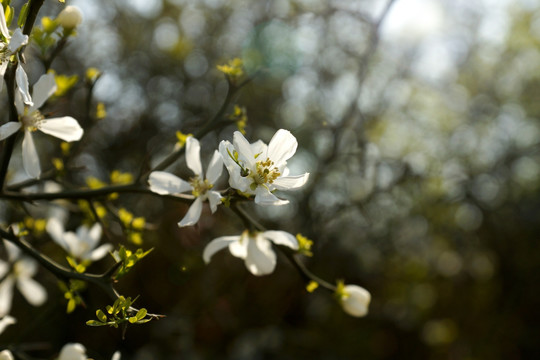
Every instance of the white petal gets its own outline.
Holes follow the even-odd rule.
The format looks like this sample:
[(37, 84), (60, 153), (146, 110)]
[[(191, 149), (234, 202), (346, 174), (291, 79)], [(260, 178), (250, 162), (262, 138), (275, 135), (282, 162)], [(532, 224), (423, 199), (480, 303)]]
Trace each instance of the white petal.
[(9, 276), (3, 280), (0, 284), (0, 316), (4, 316), (8, 314), (11, 309), (12, 300), (13, 296), (13, 290), (14, 280), (13, 276)]
[(247, 247), (250, 240), (249, 232), (248, 231), (244, 231), (238, 239), (238, 241), (234, 242), (229, 245), (229, 250), (233, 256), (243, 259), (247, 258)]
[(248, 168), (252, 168), (255, 164), (256, 160), (254, 159), (256, 154), (252, 152), (251, 146), (244, 136), (239, 131), (235, 131), (233, 137), (233, 142), (234, 146), (238, 153), (240, 159), (245, 161)]
[(21, 250), (15, 245), (5, 240), (3, 242), (6, 249), (8, 255), (8, 259), (12, 262), (16, 261), (20, 256), (21, 254)]
[(3, 279), (4, 277), (8, 272), (10, 268), (10, 266), (8, 263), (1, 260), (0, 261), (0, 279)]
[(8, 47), (9, 52), (12, 54), (14, 53), (24, 45), (28, 44), (28, 36), (24, 34), (20, 28), (17, 28), (13, 33), (10, 40)]
[(86, 350), (84, 346), (78, 343), (69, 343), (65, 345), (64, 345), (59, 355), (58, 360), (85, 360), (87, 359), (86, 354)]
[[(0, 77), (2, 77), (4, 76), (8, 66), (9, 62), (7, 59), (2, 62), (0, 62)], [(0, 91), (2, 90), (3, 86), (3, 81), (0, 81)]]
[(309, 177), (309, 173), (306, 173), (302, 175), (292, 176), (282, 176), (275, 179), (272, 185), (279, 190), (292, 190), (297, 189), (303, 186), (307, 181)]
[(0, 127), (0, 141), (3, 140), (17, 132), (21, 127), (21, 123), (19, 122), (8, 122)]
[[(251, 144), (250, 143), (251, 150), (253, 154), (263, 154), (259, 156), (265, 156), (263, 155), (267, 153), (267, 150), (268, 146), (261, 140), (259, 140), (255, 142)], [(263, 161), (267, 159), (262, 159)], [(259, 157), (258, 160), (261, 160)]]
[(38, 126), (39, 130), (47, 134), (61, 139), (67, 142), (76, 141), (80, 140), (84, 132), (77, 121), (77, 120), (71, 117), (67, 116), (68, 117), (53, 118), (47, 119), (40, 121)]
[(32, 106), (33, 104), (29, 89), (28, 78), (26, 73), (23, 68), (19, 63), (16, 68), (16, 81), (18, 90), (22, 98), (22, 101), (27, 105)]
[(69, 252), (70, 250), (64, 238), (64, 226), (57, 218), (52, 218), (47, 221), (46, 230), (53, 240), (65, 250)]
[(94, 250), (89, 254), (89, 258), (90, 260), (95, 261), (99, 260), (106, 256), (107, 254), (113, 250), (113, 246), (110, 244), (104, 244)]
[(216, 150), (214, 153), (212, 158), (208, 166), (206, 177), (206, 178), (211, 184), (215, 184), (216, 180), (217, 181), (221, 174), (223, 169), (223, 159), (219, 152)]
[(208, 244), (206, 246), (203, 252), (203, 259), (205, 263), (209, 263), (213, 255), (224, 248), (235, 242), (239, 242), (240, 236), (222, 236), (224, 237), (219, 237), (213, 240)]
[(280, 129), (274, 135), (271, 140), (269, 144), (267, 153), (269, 158), (274, 161), (275, 165), (279, 167), (282, 164), (286, 162), (289, 158), (293, 156), (296, 151), (298, 143), (296, 139), (288, 130)]
[(259, 276), (269, 274), (274, 270), (276, 263), (276, 256), (269, 241), (265, 239), (259, 234), (253, 239), (248, 242), (247, 253), (248, 251), (245, 261), (246, 266), (253, 275)]
[(22, 99), (21, 93), (20, 91), (16, 91), (14, 95), (15, 95), (15, 104), (17, 111), (19, 115), (23, 115), (25, 111), (25, 106)]
[(179, 194), (187, 191), (191, 191), (192, 189), (191, 185), (185, 181), (172, 174), (166, 172), (160, 171), (155, 171), (150, 174), (148, 181), (151, 191), (162, 195), (173, 194)]
[(37, 273), (38, 269), (38, 263), (34, 260), (32, 258), (26, 257), (22, 257), (16, 262), (17, 270), (17, 277), (31, 277), (35, 275)]
[(220, 193), (215, 191), (208, 191), (207, 196), (208, 194), (208, 199), (212, 213), (213, 213), (217, 210), (217, 206), (222, 203), (221, 202), (222, 197)]
[(4, 350), (0, 352), (0, 360), (14, 360), (13, 354), (8, 350)]
[(34, 84), (33, 91), (33, 98), (34, 104), (29, 111), (32, 111), (40, 108), (52, 94), (56, 91), (57, 87), (54, 75), (49, 73), (48, 73), (41, 76), (39, 80)]
[(30, 131), (25, 131), (25, 132), (22, 144), (22, 148), (23, 166), (26, 172), (30, 177), (35, 179), (39, 178), (41, 172), (39, 158), (35, 146), (32, 135)]
[(267, 206), (284, 205), (289, 203), (289, 200), (283, 200), (278, 198), (273, 194), (264, 186), (258, 186), (255, 191), (255, 203), (259, 205)]
[(101, 225), (98, 223), (96, 223), (90, 228), (84, 225), (78, 227), (77, 232), (77, 236), (79, 241), (86, 244), (87, 250), (86, 252), (88, 252), (95, 248), (101, 239), (102, 231)]
[(113, 355), (111, 359), (112, 360), (119, 360), (121, 359), (121, 355), (120, 351), (116, 351)]
[(199, 197), (197, 197), (188, 210), (188, 211), (184, 217), (178, 224), (179, 227), (191, 226), (197, 223), (200, 217), (202, 210), (203, 200)]
[(9, 32), (5, 18), (5, 14), (3, 8), (4, 7), (0, 8), (0, 31), (3, 36), (7, 39), (11, 38)]
[(355, 285), (345, 285), (345, 292), (349, 295), (342, 299), (341, 298), (341, 303), (344, 310), (348, 314), (356, 317), (360, 317), (365, 316), (368, 312), (368, 308), (371, 298), (370, 293), (365, 289), (359, 286)]
[(69, 231), (64, 233), (63, 238), (67, 245), (66, 251), (72, 256), (76, 258), (82, 258), (88, 251), (88, 246), (83, 242), (79, 238), (74, 232)]
[(284, 231), (267, 231), (262, 233), (262, 236), (270, 240), (274, 243), (278, 245), (283, 245), (295, 250), (297, 250), (299, 246), (296, 237), (291, 234)]
[(17, 286), (19, 290), (25, 298), (31, 305), (38, 306), (42, 305), (47, 299), (47, 294), (43, 286), (31, 278), (21, 277), (17, 279)]
[[(11, 316), (7, 315), (0, 320), (0, 334), (4, 331), (7, 326), (11, 325), (16, 323), (16, 319)], [(0, 358), (1, 360), (1, 356)]]
[(200, 145), (198, 140), (191, 136), (186, 139), (186, 162), (189, 169), (190, 169), (197, 175), (203, 180), (202, 164), (200, 158)]

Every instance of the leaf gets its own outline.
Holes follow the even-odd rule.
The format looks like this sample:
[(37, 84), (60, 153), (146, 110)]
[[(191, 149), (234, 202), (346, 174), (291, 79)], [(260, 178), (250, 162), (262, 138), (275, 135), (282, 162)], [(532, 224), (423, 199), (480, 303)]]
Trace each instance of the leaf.
[(100, 308), (96, 312), (96, 316), (98, 319), (99, 320), (104, 323), (107, 321), (107, 317)]
[(89, 320), (85, 323), (89, 326), (103, 326), (107, 324), (104, 324), (104, 323), (93, 320)]
[(146, 316), (147, 312), (147, 310), (145, 308), (141, 308), (136, 315), (137, 320), (141, 320), (142, 319)]

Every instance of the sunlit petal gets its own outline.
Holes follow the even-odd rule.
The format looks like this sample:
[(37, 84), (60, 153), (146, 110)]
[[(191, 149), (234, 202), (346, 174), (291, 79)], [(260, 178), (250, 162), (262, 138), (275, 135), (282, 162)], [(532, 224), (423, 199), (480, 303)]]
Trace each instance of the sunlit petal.
[(174, 175), (166, 172), (156, 171), (151, 173), (149, 177), (148, 182), (150, 186), (150, 190), (154, 192), (162, 195), (173, 194), (178, 194), (193, 190), (190, 184)]
[(67, 251), (69, 251), (69, 247), (64, 238), (64, 227), (62, 223), (57, 219), (56, 218), (52, 218), (47, 221), (46, 229), (48, 233), (55, 242)]
[[(11, 316), (7, 315), (0, 320), (0, 334), (4, 331), (7, 326), (11, 325), (16, 323), (16, 319)], [(0, 358), (1, 360), (1, 356)]]
[(200, 144), (198, 140), (191, 136), (186, 139), (186, 162), (189, 169), (190, 169), (197, 175), (202, 179), (203, 175), (202, 166), (200, 158)]
[(32, 135), (30, 131), (25, 131), (25, 132), (22, 144), (22, 148), (23, 166), (26, 172), (30, 177), (35, 179), (39, 178), (41, 172), (39, 159)]
[(272, 185), (279, 190), (290, 190), (297, 189), (305, 185), (309, 178), (309, 173), (306, 173), (302, 175), (292, 176), (282, 176), (275, 179)]
[(206, 177), (206, 178), (211, 184), (215, 184), (216, 180), (217, 181), (221, 174), (223, 169), (223, 159), (219, 152), (215, 150), (212, 158), (208, 166)]
[(267, 156), (271, 158), (278, 167), (287, 160), (293, 156), (296, 151), (298, 143), (296, 139), (288, 130), (280, 129), (275, 133), (270, 142), (268, 146)]
[(87, 258), (93, 261), (96, 261), (101, 259), (106, 256), (109, 252), (113, 251), (114, 248), (112, 244), (104, 244), (87, 254)]
[(229, 245), (229, 250), (233, 256), (243, 259), (245, 259), (247, 255), (247, 245), (250, 240), (248, 231), (244, 231), (238, 239), (238, 241), (234, 242)]
[(9, 52), (12, 54), (14, 53), (24, 45), (28, 44), (28, 35), (23, 34), (22, 30), (20, 28), (16, 28), (11, 37), (8, 47)]
[(85, 347), (81, 344), (77, 343), (69, 343), (65, 345), (64, 345), (59, 355), (58, 360), (85, 360), (87, 359)]
[(27, 105), (32, 106), (33, 104), (29, 89), (28, 78), (26, 73), (23, 68), (19, 63), (16, 68), (16, 81), (18, 90), (21, 96), (23, 102)]
[(255, 164), (256, 160), (255, 159), (255, 153), (253, 153), (250, 144), (243, 135), (239, 131), (235, 131), (233, 137), (233, 142), (234, 146), (238, 153), (240, 159), (245, 161), (248, 168), (252, 168)]
[(284, 231), (266, 231), (261, 234), (264, 238), (271, 240), (275, 244), (279, 245), (283, 245), (295, 250), (299, 249), (298, 248), (298, 242), (295, 236), (291, 234)]
[(40, 121), (38, 126), (39, 130), (47, 134), (61, 139), (67, 142), (75, 141), (80, 140), (84, 132), (75, 118), (67, 116), (66, 117), (54, 118), (47, 119)]
[(289, 203), (289, 201), (287, 200), (283, 200), (278, 198), (273, 194), (264, 186), (258, 186), (255, 191), (255, 203), (259, 205), (269, 206), (284, 205)]
[(217, 210), (217, 206), (222, 203), (221, 202), (222, 197), (220, 193), (215, 191), (208, 191), (207, 195), (210, 206), (212, 213), (213, 213)]
[(274, 270), (276, 263), (276, 256), (269, 241), (265, 239), (259, 234), (254, 239), (250, 239), (247, 246), (247, 256), (245, 260), (246, 266), (251, 273), (258, 276), (269, 274)]
[(240, 236), (222, 236), (224, 237), (219, 237), (213, 240), (207, 244), (203, 252), (203, 259), (206, 264), (210, 262), (212, 256), (217, 252), (235, 242), (238, 242)]
[(200, 217), (202, 210), (203, 200), (199, 197), (197, 197), (188, 210), (188, 211), (184, 217), (178, 224), (179, 227), (191, 226), (197, 223)]
[(3, 280), (0, 284), (0, 316), (6, 316), (10, 311), (12, 302), (13, 294), (14, 279), (13, 276), (9, 276)]
[(2, 6), (0, 9), (0, 31), (3, 36), (7, 39), (11, 38), (9, 32), (5, 18), (5, 14)]
[(30, 111), (40, 108), (52, 94), (56, 91), (57, 87), (54, 75), (49, 73), (48, 73), (41, 76), (39, 80), (34, 84), (33, 89), (33, 98), (34, 104), (31, 108)]

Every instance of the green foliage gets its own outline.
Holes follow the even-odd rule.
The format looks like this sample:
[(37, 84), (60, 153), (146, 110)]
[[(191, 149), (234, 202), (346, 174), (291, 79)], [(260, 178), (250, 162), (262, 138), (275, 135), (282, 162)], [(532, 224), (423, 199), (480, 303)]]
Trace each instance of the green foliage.
[(58, 285), (60, 289), (64, 294), (65, 299), (67, 300), (67, 304), (66, 311), (68, 314), (73, 312), (76, 308), (76, 307), (81, 305), (84, 306), (84, 302), (78, 292), (85, 290), (87, 286), (85, 282), (80, 280), (75, 280), (71, 279), (68, 284), (62, 281), (59, 282)]
[(116, 262), (122, 262), (122, 264), (117, 272), (114, 277), (115, 281), (121, 278), (126, 274), (127, 274), (132, 267), (139, 261), (151, 252), (153, 248), (149, 250), (145, 251), (140, 248), (133, 252), (127, 249), (122, 245), (119, 250), (114, 252), (112, 255)]
[(121, 295), (113, 304), (106, 307), (106, 313), (99, 308), (96, 312), (96, 316), (98, 320), (89, 320), (85, 323), (89, 326), (110, 326), (116, 328), (122, 324), (142, 324), (150, 321), (152, 318), (146, 318), (147, 314), (147, 310), (144, 308), (137, 310), (132, 307), (132, 303), (136, 302), (129, 297), (126, 298)]

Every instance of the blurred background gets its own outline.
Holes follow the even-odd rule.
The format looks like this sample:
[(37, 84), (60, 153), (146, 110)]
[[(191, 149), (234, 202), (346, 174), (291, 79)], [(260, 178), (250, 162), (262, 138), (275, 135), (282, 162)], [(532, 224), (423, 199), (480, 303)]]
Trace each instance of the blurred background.
[[(39, 278), (49, 288), (49, 300), (43, 308), (32, 308), (17, 294), (12, 315), (20, 320), (1, 336), (2, 343), (24, 341), (36, 358), (50, 356), (67, 341), (84, 343), (93, 359), (107, 359), (118, 349), (124, 359), (528, 359), (540, 358), (540, 288), (540, 196), (540, 101), (540, 4), (533, 0), (257, 0), (115, 0), (71, 1), (83, 10), (84, 22), (51, 67), (58, 73), (83, 77), (87, 67), (97, 67), (103, 74), (95, 84), (93, 104), (104, 103), (107, 115), (99, 121), (85, 116), (88, 89), (81, 79), (68, 95), (49, 106), (80, 121), (86, 131), (72, 164), (83, 168), (69, 176), (69, 182), (82, 186), (89, 175), (106, 181), (111, 170), (135, 173), (158, 162), (173, 150), (176, 130), (192, 134), (217, 113), (226, 96), (227, 82), (216, 67), (236, 57), (243, 58), (248, 75), (260, 72), (231, 102), (247, 108), (247, 139), (269, 141), (276, 129), (287, 128), (298, 138), (299, 149), (289, 163), (292, 174), (311, 172), (310, 183), (300, 192), (281, 194), (292, 202), (283, 208), (246, 207), (268, 228), (300, 233), (314, 240), (313, 257), (305, 259), (307, 267), (330, 282), (339, 279), (366, 287), (373, 296), (368, 317), (359, 319), (346, 315), (329, 292), (319, 289), (309, 294), (299, 274), (281, 256), (274, 274), (258, 278), (247, 272), (242, 261), (223, 251), (205, 266), (201, 256), (203, 247), (216, 236), (240, 234), (244, 225), (224, 206), (212, 217), (208, 209), (198, 226), (181, 230), (176, 225), (189, 206), (145, 195), (122, 195), (114, 202), (147, 219), (143, 248), (155, 248), (117, 287), (125, 296), (140, 296), (136, 305), (168, 317), (128, 329), (124, 340), (118, 329), (86, 327), (85, 321), (94, 318), (94, 310), (109, 304), (96, 288), (84, 294), (88, 307), (66, 316), (64, 300), (51, 275), (42, 271)], [(221, 139), (232, 139), (233, 124), (201, 138), (204, 165)], [(56, 139), (39, 137), (42, 165), (60, 150)], [(25, 51), (31, 84), (42, 74), (43, 66), (31, 56), (39, 52), (31, 47)], [(3, 203), (1, 213), (7, 222), (21, 218), (18, 206)], [(187, 179), (190, 174), (182, 158), (167, 170)], [(48, 253), (58, 251), (46, 234), (34, 242)], [(54, 17), (63, 6), (49, 0), (40, 14)], [(120, 229), (111, 222), (111, 239), (127, 245)], [(99, 273), (113, 262), (111, 258), (88, 269)], [(75, 210), (69, 228), (75, 228), (79, 220)]]

